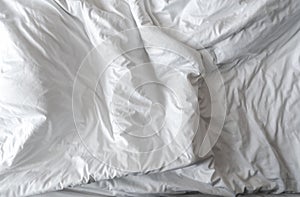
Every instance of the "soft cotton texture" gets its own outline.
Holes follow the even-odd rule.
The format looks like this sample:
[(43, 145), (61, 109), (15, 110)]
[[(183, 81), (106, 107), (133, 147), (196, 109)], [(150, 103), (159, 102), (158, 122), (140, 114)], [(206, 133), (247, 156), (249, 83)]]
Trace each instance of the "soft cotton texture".
[[(192, 192), (228, 196), (240, 193), (265, 192), (275, 193), (288, 192), (299, 192), (300, 147), (299, 125), (299, 54), (300, 2), (296, 0), (286, 1), (267, 0), (263, 1), (209, 1), (199, 0), (179, 1), (96, 1), (90, 0), (22, 1), (0, 0), (0, 15), (0, 196), (26, 196), (76, 186), (74, 191), (96, 191), (102, 195), (125, 194), (133, 195)], [(121, 151), (108, 143), (111, 136), (99, 137), (112, 125), (110, 132), (130, 128), (129, 135), (148, 135), (148, 131), (164, 124), (163, 119), (168, 120), (164, 137), (147, 142), (130, 139), (116, 132)], [(215, 72), (216, 67), (222, 78), (224, 93), (220, 90), (218, 100), (211, 100), (209, 89), (201, 78)], [(124, 154), (123, 149), (139, 152), (151, 150), (174, 141), (173, 131), (181, 127), (178, 131), (182, 136), (177, 139), (175, 147), (149, 157), (132, 154)], [(215, 137), (204, 138), (209, 124), (213, 120), (211, 105), (220, 114), (226, 111), (220, 135), (213, 133)], [(147, 122), (154, 121), (144, 133), (131, 125), (134, 120), (117, 114), (130, 114), (139, 121), (135, 124), (144, 128)], [(91, 101), (104, 98), (112, 99), (114, 105), (99, 102), (95, 107)], [(174, 94), (165, 87), (153, 85), (156, 79), (175, 90)], [(124, 109), (120, 95), (134, 104)], [(138, 87), (144, 84), (143, 80), (153, 81), (144, 91)], [(100, 78), (100, 86), (95, 83), (102, 68), (106, 71)], [(180, 107), (175, 96), (182, 98), (184, 105)], [(130, 94), (130, 88), (138, 91), (140, 95)], [(94, 55), (94, 50), (100, 50), (102, 56)], [(132, 115), (130, 109), (136, 109), (136, 116)], [(147, 70), (150, 61), (153, 73)], [(207, 148), (208, 152), (201, 147), (202, 141)], [(91, 184), (79, 186), (90, 181), (97, 181)], [(184, 120), (178, 126), (176, 120)], [(93, 92), (103, 93), (98, 97)], [(139, 69), (134, 70), (136, 65), (140, 65)], [(132, 51), (125, 50), (137, 48)]]

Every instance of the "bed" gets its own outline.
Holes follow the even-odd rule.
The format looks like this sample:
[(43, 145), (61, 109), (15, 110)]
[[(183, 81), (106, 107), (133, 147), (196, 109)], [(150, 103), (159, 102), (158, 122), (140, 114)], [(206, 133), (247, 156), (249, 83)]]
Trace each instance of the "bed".
[(210, 0), (127, 0), (0, 0), (0, 196), (167, 196), (171, 195), (200, 196), (272, 195), (293, 196), (300, 192), (300, 120), (299, 116), (300, 106), (300, 0)]

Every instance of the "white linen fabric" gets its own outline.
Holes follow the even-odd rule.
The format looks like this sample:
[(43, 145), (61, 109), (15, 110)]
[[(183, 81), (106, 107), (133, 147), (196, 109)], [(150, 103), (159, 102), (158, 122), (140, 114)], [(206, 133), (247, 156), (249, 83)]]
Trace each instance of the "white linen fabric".
[(187, 192), (197, 192), (214, 195), (231, 196), (241, 193), (265, 192), (269, 193), (300, 192), (300, 133), (299, 129), (300, 63), (300, 0), (273, 0), (251, 1), (229, 0), (174, 0), (150, 1), (134, 0), (127, 1), (119, 0), (106, 1), (92, 0), (0, 0), (0, 196), (28, 196), (73, 187), (57, 193), (48, 193), (52, 196), (81, 194), (114, 195), (146, 195), (181, 194)]

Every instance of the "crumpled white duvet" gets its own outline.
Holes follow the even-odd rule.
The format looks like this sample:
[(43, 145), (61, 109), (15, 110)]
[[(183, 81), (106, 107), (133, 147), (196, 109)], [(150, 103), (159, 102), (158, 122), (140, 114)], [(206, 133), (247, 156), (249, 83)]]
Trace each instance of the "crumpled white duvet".
[(263, 192), (267, 193), (300, 192), (300, 120), (298, 116), (300, 109), (300, 0), (264, 0), (260, 1), (222, 0), (165, 0), (161, 1), (123, 0), (100, 1), (92, 0), (0, 0), (0, 196), (28, 196), (75, 186), (72, 190), (80, 194), (125, 195), (199, 193), (228, 196), (244, 193)]

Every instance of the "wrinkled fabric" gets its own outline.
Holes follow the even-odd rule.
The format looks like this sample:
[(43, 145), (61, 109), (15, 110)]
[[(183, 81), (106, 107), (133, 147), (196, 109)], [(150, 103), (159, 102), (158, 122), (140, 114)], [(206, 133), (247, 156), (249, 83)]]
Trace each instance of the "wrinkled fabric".
[[(213, 195), (230, 196), (242, 193), (267, 193), (300, 192), (300, 167), (299, 100), (300, 2), (296, 0), (232, 1), (177, 0), (171, 1), (128, 1), (60, 0), (38, 1), (0, 0), (0, 183), (0, 196), (28, 196), (73, 187), (62, 192), (67, 196), (69, 192), (104, 195), (146, 195), (181, 194), (187, 192), (196, 192)], [(217, 93), (215, 104), (201, 77), (214, 73), (215, 68), (221, 73), (225, 94)], [(220, 136), (212, 132), (214, 137), (204, 138), (210, 122), (217, 124), (211, 116), (212, 112), (223, 114), (223, 106), (226, 110)], [(152, 140), (137, 140), (135, 135), (146, 137), (155, 133), (156, 127), (146, 126), (150, 119), (158, 126), (167, 125), (168, 130), (161, 136)], [(145, 152), (172, 141), (178, 128), (179, 137), (174, 140), (176, 145), (159, 152), (135, 155), (133, 152)], [(159, 80), (176, 90), (174, 94), (166, 88), (156, 85), (139, 89), (145, 80), (154, 81)], [(130, 138), (117, 132), (110, 136), (117, 130), (128, 130)], [(130, 155), (116, 148), (116, 144), (130, 151)], [(101, 72), (100, 85), (93, 84)], [(136, 117), (137, 127), (132, 126), (132, 117)], [(131, 89), (138, 90), (140, 94), (130, 94)], [(177, 97), (181, 98), (184, 108), (176, 101)], [(95, 48), (102, 56), (94, 55)], [(226, 102), (219, 106), (223, 96)], [(132, 112), (133, 116), (120, 116)], [(127, 100), (132, 103), (125, 109)], [(59, 191), (48, 195), (60, 195)], [(199, 120), (194, 117), (199, 112)], [(93, 100), (98, 105), (92, 106)], [(170, 121), (164, 124), (163, 119)], [(108, 102), (112, 98), (113, 105)]]

